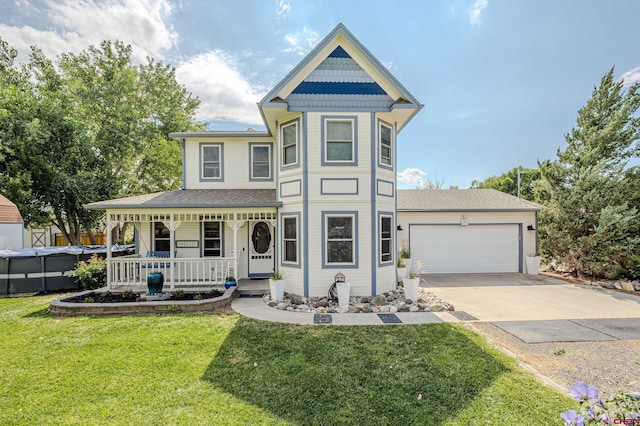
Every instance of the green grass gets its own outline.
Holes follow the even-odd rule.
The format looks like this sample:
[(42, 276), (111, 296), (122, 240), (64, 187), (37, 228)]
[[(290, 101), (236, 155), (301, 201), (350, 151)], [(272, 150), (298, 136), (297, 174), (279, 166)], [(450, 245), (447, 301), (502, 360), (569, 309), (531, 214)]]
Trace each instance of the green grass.
[(536, 381), (510, 358), (487, 345), (483, 339), (464, 328), (447, 324), (412, 326), (320, 327), (265, 323), (231, 315), (185, 315), (54, 319), (45, 310), (52, 297), (0, 299), (0, 424), (104, 425), (109, 424), (316, 424), (320, 425), (339, 424), (462, 424), (561, 424), (559, 413), (575, 405), (570, 399)]

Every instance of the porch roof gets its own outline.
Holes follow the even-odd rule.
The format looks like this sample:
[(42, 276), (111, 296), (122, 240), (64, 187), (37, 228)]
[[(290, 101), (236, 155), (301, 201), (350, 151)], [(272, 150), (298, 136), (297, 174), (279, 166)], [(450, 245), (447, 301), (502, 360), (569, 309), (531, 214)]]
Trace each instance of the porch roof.
[(85, 205), (86, 208), (97, 210), (111, 209), (158, 208), (228, 208), (251, 207), (280, 207), (283, 203), (276, 201), (276, 189), (186, 189), (148, 194), (90, 203)]

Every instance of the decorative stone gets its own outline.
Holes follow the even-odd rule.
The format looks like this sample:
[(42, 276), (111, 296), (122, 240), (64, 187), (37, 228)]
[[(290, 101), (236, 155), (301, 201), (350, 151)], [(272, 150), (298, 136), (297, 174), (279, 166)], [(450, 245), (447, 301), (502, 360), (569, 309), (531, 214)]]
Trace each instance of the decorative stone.
[(335, 313), (337, 312), (335, 308), (334, 307), (330, 307), (326, 309), (326, 313)]
[(410, 307), (409, 305), (409, 312), (417, 312), (421, 309), (419, 307), (415, 305), (411, 305)]
[(369, 303), (367, 303), (362, 306), (362, 312), (366, 313), (370, 313), (374, 311)]
[(293, 308), (294, 307), (289, 305), (286, 309), (286, 311), (289, 311), (292, 312), (296, 310)]
[(316, 312), (319, 313), (324, 313), (328, 310), (324, 307), (318, 307), (317, 309), (316, 307)]
[(399, 312), (409, 312), (410, 310), (410, 305), (404, 304), (402, 304), (398, 309)]
[(413, 300), (409, 299), (407, 299), (406, 298), (405, 303), (409, 305), (413, 304)]
[(622, 282), (621, 284), (623, 290), (632, 292), (635, 291), (633, 284), (630, 282)]
[(373, 313), (377, 313), (381, 312), (381, 307), (373, 306), (371, 308)]
[(305, 303), (305, 301), (303, 297), (293, 293), (289, 293), (286, 297), (290, 300), (292, 304), (297, 305), (301, 305)]
[(358, 306), (351, 306), (348, 308), (348, 312), (351, 313), (358, 313), (362, 311), (362, 308)]
[(444, 310), (446, 308), (440, 304), (434, 304), (433, 306), (432, 304), (430, 308), (432, 312), (440, 312)]
[(372, 298), (368, 296), (364, 296), (360, 298), (360, 302), (366, 304), (370, 303)]
[(315, 308), (324, 307), (322, 308), (327, 307), (328, 303), (326, 300), (320, 300), (316, 302), (315, 301), (314, 306)]
[(389, 308), (389, 312), (391, 313), (395, 313), (398, 312), (398, 308), (395, 306), (390, 306)]
[(602, 283), (601, 286), (608, 289), (616, 289), (615, 285), (613, 283), (607, 282), (606, 283)]
[(376, 296), (371, 300), (370, 304), (380, 306), (384, 305), (388, 305), (389, 302), (388, 301), (386, 297), (382, 295), (378, 295), (380, 296)]

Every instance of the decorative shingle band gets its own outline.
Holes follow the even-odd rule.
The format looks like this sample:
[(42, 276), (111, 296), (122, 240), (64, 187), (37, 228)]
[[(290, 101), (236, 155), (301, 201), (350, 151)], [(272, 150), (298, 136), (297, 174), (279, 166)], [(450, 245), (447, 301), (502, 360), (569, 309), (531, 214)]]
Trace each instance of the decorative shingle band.
[(375, 82), (371, 83), (334, 82), (303, 82), (291, 93), (298, 94), (342, 94), (365, 95), (383, 95), (387, 93)]

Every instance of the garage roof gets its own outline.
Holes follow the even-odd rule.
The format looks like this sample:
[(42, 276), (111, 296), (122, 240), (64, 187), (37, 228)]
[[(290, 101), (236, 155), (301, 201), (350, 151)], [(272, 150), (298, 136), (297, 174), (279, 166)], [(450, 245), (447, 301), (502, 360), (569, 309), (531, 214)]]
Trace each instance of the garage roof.
[(398, 190), (397, 211), (523, 211), (540, 211), (541, 205), (492, 189), (453, 189), (437, 190), (416, 189), (412, 190)]
[(0, 194), (0, 223), (22, 223), (23, 219), (16, 205), (4, 196)]

